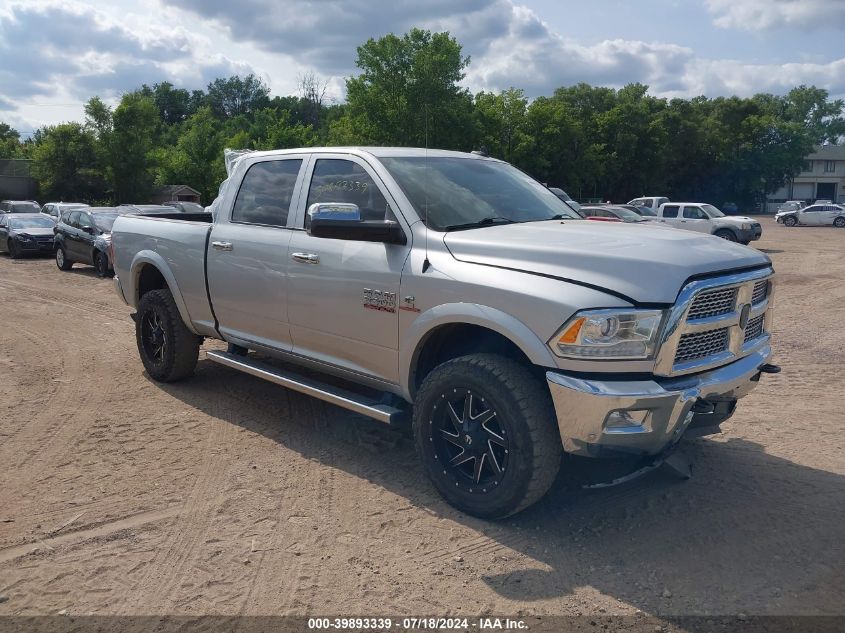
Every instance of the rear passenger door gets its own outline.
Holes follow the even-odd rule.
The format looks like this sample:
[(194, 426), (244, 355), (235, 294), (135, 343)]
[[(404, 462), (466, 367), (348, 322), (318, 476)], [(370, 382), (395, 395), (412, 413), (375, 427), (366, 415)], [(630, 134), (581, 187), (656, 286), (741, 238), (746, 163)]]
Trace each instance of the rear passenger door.
[(247, 167), (236, 196), (228, 211), (223, 208), (213, 227), (207, 253), (207, 273), (210, 298), (221, 334), (229, 341), (241, 344), (253, 344), (288, 351), (291, 346), (287, 309), (288, 285), (288, 247), (292, 231), (288, 226), (292, 207), (298, 198), (300, 174), (306, 163), (304, 155), (285, 155), (256, 161)]
[(680, 221), (679, 215), (680, 209), (680, 205), (668, 205), (668, 204), (662, 207), (660, 221), (670, 226), (677, 228), (682, 228), (683, 226)]

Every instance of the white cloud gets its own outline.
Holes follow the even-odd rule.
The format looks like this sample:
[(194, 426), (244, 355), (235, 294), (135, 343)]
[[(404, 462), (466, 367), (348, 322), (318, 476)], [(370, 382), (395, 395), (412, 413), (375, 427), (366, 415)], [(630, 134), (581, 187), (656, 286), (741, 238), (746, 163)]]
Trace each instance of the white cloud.
[(807, 30), (836, 29), (845, 29), (845, 1), (841, 0), (707, 0), (707, 7), (714, 16), (714, 24), (719, 27), (754, 31), (760, 31), (788, 27), (795, 27)]

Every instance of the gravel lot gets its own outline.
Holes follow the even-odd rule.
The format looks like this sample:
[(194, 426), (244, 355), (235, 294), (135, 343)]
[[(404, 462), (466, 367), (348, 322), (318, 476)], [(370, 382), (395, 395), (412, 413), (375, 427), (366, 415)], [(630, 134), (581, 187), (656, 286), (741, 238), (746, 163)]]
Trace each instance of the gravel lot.
[(829, 228), (786, 229), (767, 219), (759, 246), (773, 258), (778, 274), (774, 337), (781, 375), (766, 376), (719, 436), (687, 442), (694, 477), (685, 483), (659, 471), (623, 487), (594, 492), (575, 489), (564, 475), (546, 500), (516, 518), (491, 524), (458, 513), (439, 499), (425, 480), (407, 435), (201, 359), (195, 378), (173, 385), (156, 385), (142, 372), (128, 310), (88, 266), (61, 274), (50, 259), (0, 260), (0, 614), (234, 614), (433, 615), (644, 614), (665, 617), (680, 614), (845, 614), (845, 426), (839, 380), (845, 358), (845, 231)]

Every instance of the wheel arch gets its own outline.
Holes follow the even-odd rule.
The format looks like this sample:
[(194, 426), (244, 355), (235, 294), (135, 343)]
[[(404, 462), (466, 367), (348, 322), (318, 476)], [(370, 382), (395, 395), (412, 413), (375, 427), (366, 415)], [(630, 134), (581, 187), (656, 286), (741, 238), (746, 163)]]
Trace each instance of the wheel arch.
[(194, 328), (184, 299), (180, 291), (174, 275), (165, 261), (159, 254), (152, 251), (138, 253), (133, 260), (130, 271), (131, 288), (127, 288), (127, 295), (133, 307), (137, 307), (141, 297), (147, 292), (158, 289), (166, 289), (170, 291), (183, 322), (192, 333), (198, 334)]
[(406, 344), (399, 356), (404, 368), (402, 388), (408, 398), (413, 399), (424, 378), (435, 366), (450, 359), (470, 353), (486, 352), (497, 353), (537, 367), (554, 367), (555, 363), (551, 352), (543, 341), (526, 325), (514, 317), (497, 309), (479, 305), (462, 303), (441, 305), (421, 315), (406, 334)]

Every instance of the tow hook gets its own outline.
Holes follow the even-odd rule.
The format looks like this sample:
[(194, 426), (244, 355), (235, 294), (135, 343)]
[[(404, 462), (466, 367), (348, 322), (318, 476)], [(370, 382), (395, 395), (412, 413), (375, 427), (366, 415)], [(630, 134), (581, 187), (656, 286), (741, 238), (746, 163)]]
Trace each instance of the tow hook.
[(777, 365), (767, 363), (762, 365), (758, 369), (760, 372), (770, 374), (777, 374), (781, 372), (781, 367)]

